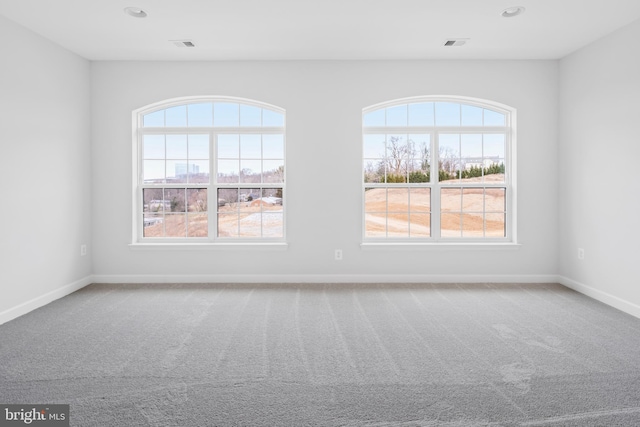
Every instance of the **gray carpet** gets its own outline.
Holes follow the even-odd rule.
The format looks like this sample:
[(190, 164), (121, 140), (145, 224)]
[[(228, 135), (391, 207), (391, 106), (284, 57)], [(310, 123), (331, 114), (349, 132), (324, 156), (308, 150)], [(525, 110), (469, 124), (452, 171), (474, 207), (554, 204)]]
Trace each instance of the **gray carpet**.
[(640, 426), (640, 321), (558, 285), (451, 284), (433, 285), (346, 284), (270, 285), (92, 285), (40, 309), (0, 326), (0, 403), (70, 403), (72, 426), (592, 426)]

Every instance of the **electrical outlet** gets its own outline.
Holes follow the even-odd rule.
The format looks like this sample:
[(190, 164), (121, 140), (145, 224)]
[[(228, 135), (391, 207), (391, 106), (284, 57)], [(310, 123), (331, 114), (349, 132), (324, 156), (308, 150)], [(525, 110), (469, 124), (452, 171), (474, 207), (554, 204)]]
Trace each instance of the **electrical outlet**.
[(87, 254), (87, 246), (86, 244), (82, 244), (80, 247), (80, 255), (82, 256), (86, 256)]
[(580, 260), (584, 260), (585, 254), (584, 249), (582, 248), (578, 248), (578, 259)]
[(336, 249), (335, 252), (335, 260), (337, 261), (341, 261), (343, 258), (343, 253), (341, 249)]

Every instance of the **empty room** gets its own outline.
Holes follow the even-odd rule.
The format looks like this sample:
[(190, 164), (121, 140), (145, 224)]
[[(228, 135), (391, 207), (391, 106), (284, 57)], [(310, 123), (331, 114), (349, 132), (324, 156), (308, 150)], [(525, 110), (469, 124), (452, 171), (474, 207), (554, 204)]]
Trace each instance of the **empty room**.
[(634, 242), (640, 240), (640, 48), (640, 3), (636, 0), (346, 0), (340, 1), (222, 0), (0, 0), (0, 129), (3, 232), (0, 242), (0, 426), (640, 426), (640, 252)]

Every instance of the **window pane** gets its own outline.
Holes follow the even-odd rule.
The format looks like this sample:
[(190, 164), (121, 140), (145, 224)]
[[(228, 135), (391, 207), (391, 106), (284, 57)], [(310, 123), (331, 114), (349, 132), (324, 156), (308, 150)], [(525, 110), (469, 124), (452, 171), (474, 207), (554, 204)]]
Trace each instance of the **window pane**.
[(144, 160), (143, 165), (143, 177), (144, 183), (163, 183), (165, 179), (165, 160)]
[(242, 159), (260, 159), (262, 156), (261, 139), (261, 135), (257, 134), (250, 134), (248, 135), (240, 135), (240, 151)]
[(496, 183), (505, 183), (505, 172), (504, 159), (484, 159), (484, 166), (485, 182)]
[(487, 213), (485, 216), (485, 237), (506, 237), (505, 218), (505, 213)]
[(240, 165), (240, 182), (245, 183), (257, 183), (261, 182), (261, 160), (241, 160)]
[(144, 135), (143, 140), (143, 159), (165, 159), (165, 135)]
[(386, 212), (387, 201), (386, 198), (386, 188), (366, 188), (364, 193), (365, 201), (365, 212)]
[(365, 127), (378, 126), (385, 126), (385, 109), (380, 109), (364, 114), (363, 119), (363, 124)]
[(407, 182), (409, 155), (410, 147), (408, 143), (408, 135), (387, 135), (386, 147), (387, 175), (386, 183), (402, 183)]
[(434, 102), (429, 102), (427, 103), (416, 103), (408, 105), (408, 122), (409, 126), (434, 126)]
[(155, 112), (147, 114), (143, 116), (143, 127), (165, 127), (165, 110), (160, 110)]
[(431, 237), (430, 226), (430, 215), (421, 213), (417, 214), (415, 213), (411, 213), (410, 218), (410, 226), (409, 231), (410, 237), (419, 238), (424, 238)]
[(213, 124), (213, 103), (198, 103), (196, 104), (191, 104), (187, 106), (188, 122), (188, 127), (211, 127)]
[(195, 160), (188, 163), (188, 182), (193, 183), (207, 183), (210, 181), (209, 160)]
[(439, 181), (444, 181), (459, 178), (460, 162), (460, 134), (441, 134), (439, 137), (439, 155), (440, 159), (439, 176)]
[(436, 126), (460, 126), (461, 121), (460, 116), (460, 104), (456, 103), (442, 102), (435, 102), (435, 110)]
[(366, 159), (381, 159), (385, 157), (385, 141), (386, 137), (382, 134), (368, 134), (364, 135), (363, 142), (363, 157)]
[(409, 193), (408, 188), (389, 188), (387, 191), (387, 208), (388, 212), (401, 212), (405, 213), (409, 211)]
[(261, 118), (262, 109), (258, 107), (247, 105), (240, 104), (240, 126), (247, 127), (258, 127), (262, 125), (262, 116)]
[(263, 237), (274, 238), (279, 238), (283, 237), (284, 233), (283, 213), (273, 212), (269, 212), (262, 212), (262, 232)]
[(409, 209), (412, 213), (415, 212), (430, 212), (430, 188), (410, 188), (410, 198)]
[(254, 210), (251, 208), (260, 205), (250, 205), (253, 201), (261, 197), (261, 193), (260, 189), (256, 188), (247, 189), (243, 188), (238, 190), (239, 196), (239, 210), (243, 211)]
[(407, 126), (408, 120), (408, 115), (407, 104), (391, 107), (386, 108), (386, 126)]
[(409, 215), (406, 213), (389, 213), (387, 217), (387, 237), (405, 238), (409, 237)]
[(166, 178), (168, 183), (186, 183), (188, 179), (189, 170), (193, 170), (193, 165), (191, 165), (185, 160), (166, 160)]
[(262, 188), (262, 198), (267, 201), (268, 205), (272, 208), (269, 210), (282, 210), (281, 205), (282, 207), (282, 188)]
[(263, 177), (262, 182), (269, 183), (279, 183), (284, 182), (284, 160), (264, 160), (263, 163)]
[(442, 188), (441, 191), (441, 212), (460, 212), (462, 209), (462, 193), (460, 188)]
[(484, 156), (488, 158), (494, 157), (505, 158), (505, 134), (483, 134), (483, 148)]
[(238, 210), (239, 195), (237, 189), (218, 189), (218, 199), (217, 201), (218, 211), (225, 213), (234, 212)]
[(202, 188), (196, 189), (190, 188), (186, 190), (187, 192), (187, 211), (192, 212), (198, 213), (207, 212), (208, 208), (207, 197), (207, 188)]
[(156, 213), (161, 213), (165, 210), (164, 207), (164, 202), (163, 189), (143, 189), (143, 212)]
[(483, 139), (481, 134), (461, 134), (461, 140), (460, 149), (461, 157), (468, 158), (473, 158), (482, 159), (483, 153)]
[(371, 238), (382, 237), (386, 237), (386, 213), (365, 213), (365, 237)]
[(503, 188), (486, 188), (485, 191), (485, 212), (499, 212), (501, 213), (506, 211), (506, 190)]
[(284, 126), (284, 115), (280, 113), (265, 109), (262, 109), (262, 122), (263, 120), (262, 126), (267, 127), (280, 127)]
[(218, 160), (217, 165), (217, 179), (218, 183), (235, 183), (239, 182), (239, 174), (240, 170), (239, 167), (240, 165), (239, 160)]
[(235, 103), (214, 103), (214, 126), (219, 127), (223, 127), (227, 126), (234, 127), (239, 127), (239, 104)]
[(238, 237), (239, 235), (238, 231), (239, 227), (239, 218), (238, 213), (218, 213), (218, 237)]
[(187, 237), (208, 237), (208, 215), (205, 213), (189, 213), (187, 216)]
[(461, 160), (462, 168), (461, 173), (461, 177), (465, 183), (473, 182), (478, 182), (478, 183), (483, 181), (483, 163), (481, 158), (463, 158)]
[(164, 219), (165, 223), (165, 237), (186, 237), (186, 214), (166, 214)]
[(409, 154), (410, 158), (409, 167), (409, 183), (430, 182), (430, 154), (431, 150), (430, 143), (430, 134), (413, 134), (409, 136)]
[(182, 212), (182, 213), (186, 212), (185, 190), (184, 188), (176, 189), (170, 189), (164, 188), (164, 198), (165, 208), (169, 207), (168, 208), (170, 213)]
[(282, 188), (262, 189), (262, 205), (263, 237), (283, 237), (284, 233), (283, 211)]
[(383, 159), (364, 159), (364, 183), (379, 183), (384, 182), (385, 178), (385, 163)]
[(505, 126), (506, 124), (505, 115), (488, 109), (484, 109), (484, 126)]
[(239, 135), (235, 134), (223, 134), (217, 136), (217, 146), (218, 158), (226, 158), (235, 159), (239, 158)]
[(238, 237), (238, 190), (234, 188), (230, 189), (218, 189), (218, 237)]
[(462, 237), (476, 238), (484, 236), (484, 232), (483, 213), (465, 213), (462, 217)]
[(461, 237), (462, 230), (461, 215), (460, 213), (441, 213), (441, 237)]
[(268, 159), (284, 159), (284, 138), (282, 134), (262, 134), (263, 158)]
[(505, 134), (485, 134), (483, 137), (483, 149), (484, 155), (483, 164), (485, 169), (484, 173), (485, 177), (485, 181), (496, 182), (504, 182), (505, 162), (504, 163), (505, 153)]
[(209, 135), (188, 135), (188, 159), (209, 159)]
[(463, 104), (461, 107), (461, 122), (462, 126), (483, 126), (483, 109), (478, 107)]
[(187, 159), (187, 135), (166, 135), (166, 159)]
[(166, 125), (168, 127), (185, 127), (187, 124), (187, 111), (186, 106), (178, 106), (165, 109)]
[(144, 213), (143, 222), (143, 237), (164, 237), (164, 217), (163, 213)]
[(462, 196), (462, 210), (465, 212), (478, 212), (482, 213), (484, 208), (484, 188), (464, 188)]
[(255, 188), (251, 189), (239, 189), (239, 237), (260, 237), (262, 225), (261, 208), (262, 204), (261, 197), (261, 193), (260, 189)]
[(261, 237), (262, 233), (262, 215), (259, 211), (257, 212), (240, 212), (239, 217), (239, 236), (247, 238), (256, 238)]

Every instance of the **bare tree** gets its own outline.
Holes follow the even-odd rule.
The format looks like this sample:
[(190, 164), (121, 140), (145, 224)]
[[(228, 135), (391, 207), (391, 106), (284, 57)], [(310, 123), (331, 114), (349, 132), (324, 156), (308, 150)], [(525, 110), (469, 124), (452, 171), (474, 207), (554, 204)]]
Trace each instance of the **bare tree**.
[(414, 157), (414, 145), (412, 141), (403, 142), (403, 137), (391, 136), (388, 140), (386, 146), (386, 157), (389, 173), (403, 176), (407, 175), (409, 167), (409, 159)]

